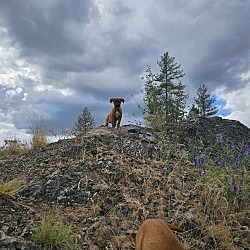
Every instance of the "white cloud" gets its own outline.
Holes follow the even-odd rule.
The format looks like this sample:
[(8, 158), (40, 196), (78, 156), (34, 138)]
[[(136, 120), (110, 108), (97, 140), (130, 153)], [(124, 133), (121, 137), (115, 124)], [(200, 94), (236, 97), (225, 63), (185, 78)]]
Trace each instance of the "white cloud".
[(227, 109), (231, 111), (231, 114), (230, 114), (224, 117), (228, 119), (238, 120), (245, 124), (246, 126), (250, 127), (250, 97), (249, 99), (250, 93), (250, 81), (244, 88), (232, 91), (228, 91), (224, 88), (216, 90), (216, 94), (218, 97), (226, 102), (226, 104), (223, 109)]
[(29, 143), (30, 141), (30, 135), (26, 134), (25, 130), (21, 130), (16, 128), (14, 124), (12, 119), (13, 115), (12, 113), (6, 114), (2, 113), (0, 109), (0, 146), (3, 146), (4, 144), (4, 140), (9, 139), (18, 139), (25, 143), (25, 142)]

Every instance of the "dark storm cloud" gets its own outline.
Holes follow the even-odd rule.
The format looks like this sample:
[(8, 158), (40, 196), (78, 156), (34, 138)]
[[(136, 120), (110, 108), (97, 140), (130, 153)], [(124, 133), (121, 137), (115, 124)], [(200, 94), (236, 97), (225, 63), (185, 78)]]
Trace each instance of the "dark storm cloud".
[(249, 71), (250, 49), (250, 34), (249, 29), (250, 25), (250, 21), (248, 17), (250, 9), (249, 1), (232, 1), (228, 2), (222, 1), (217, 3), (216, 3), (205, 13), (199, 17), (197, 22), (198, 30), (197, 28), (198, 34), (194, 34), (194, 39), (199, 39), (198, 36), (201, 36), (200, 41), (194, 44), (197, 50), (193, 64), (190, 69), (190, 80), (196, 83), (194, 84), (208, 83), (211, 89), (215, 90), (219, 85), (224, 86), (231, 90), (242, 87), (247, 83), (240, 80), (240, 74)]
[(146, 13), (152, 24), (156, 29), (154, 34), (155, 40), (159, 45), (158, 50), (162, 55), (166, 50), (169, 51), (171, 56), (175, 56), (178, 63), (180, 63), (186, 74), (186, 78), (189, 88), (196, 89), (203, 83), (208, 84), (212, 92), (219, 86), (225, 86), (230, 90), (236, 89), (243, 86), (247, 83), (239, 80), (239, 75), (243, 72), (249, 72), (250, 50), (250, 20), (248, 17), (250, 10), (250, 5), (249, 1), (233, 1), (162, 1), (155, 9), (157, 13), (153, 11)]
[(35, 52), (52, 53), (52, 55), (57, 55), (64, 52), (73, 50), (80, 51), (84, 48), (83, 44), (79, 47), (75, 43), (73, 47), (68, 34), (64, 29), (67, 27), (68, 22), (73, 19), (75, 23), (83, 23), (87, 24), (90, 17), (91, 8), (89, 0), (83, 1), (75, 0), (74, 2), (70, 1), (38, 1), (28, 0), (24, 2), (11, 0), (9, 1), (1, 1), (2, 12), (5, 16), (8, 23), (8, 28), (11, 34), (21, 45), (23, 50), (30, 56), (35, 56)]
[[(33, 0), (19, 1), (12, 0), (0, 1), (0, 34), (1, 38), (0, 51), (0, 77), (4, 76), (0, 86), (0, 94), (1, 100), (5, 100), (1, 107), (2, 111), (6, 113), (14, 112), (13, 120), (17, 128), (23, 128), (27, 125), (19, 118), (34, 111), (46, 114), (48, 122), (52, 117), (56, 126), (68, 126), (73, 123), (84, 107), (88, 107), (101, 125), (112, 106), (109, 102), (110, 97), (123, 97), (127, 100), (124, 105), (125, 116), (140, 115), (135, 100), (131, 97), (132, 93), (141, 101), (140, 91), (143, 83), (140, 77), (145, 71), (147, 65), (151, 65), (155, 71), (159, 70), (156, 63), (165, 52), (169, 51), (171, 56), (176, 57), (176, 63), (180, 64), (186, 75), (183, 79), (183, 83), (187, 85), (186, 92), (190, 94), (190, 104), (199, 86), (204, 82), (212, 93), (219, 88), (223, 90), (223, 99), (228, 98), (230, 91), (235, 91), (239, 88), (244, 89), (249, 83), (250, 37), (249, 1), (239, 0), (223, 0), (219, 1), (203, 0), (199, 1), (193, 0), (188, 1), (176, 0), (143, 1), (89, 0), (84, 1), (78, 0), (55, 0), (37, 1)], [(231, 102), (230, 107), (235, 107)]]

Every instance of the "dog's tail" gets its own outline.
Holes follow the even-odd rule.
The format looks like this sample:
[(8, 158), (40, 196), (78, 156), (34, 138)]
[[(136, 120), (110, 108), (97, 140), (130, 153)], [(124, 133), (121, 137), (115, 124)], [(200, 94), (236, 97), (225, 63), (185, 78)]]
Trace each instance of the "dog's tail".
[(183, 232), (183, 229), (180, 228), (171, 224), (167, 223), (168, 226), (171, 230), (179, 232)]

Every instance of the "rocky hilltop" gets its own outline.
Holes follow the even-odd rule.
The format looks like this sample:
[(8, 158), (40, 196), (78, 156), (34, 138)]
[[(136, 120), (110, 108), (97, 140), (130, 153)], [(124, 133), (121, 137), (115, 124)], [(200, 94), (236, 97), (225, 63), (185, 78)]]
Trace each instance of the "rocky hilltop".
[[(44, 245), (40, 244), (35, 237), (38, 225), (43, 218), (52, 218), (57, 222), (70, 227), (75, 243), (65, 249), (134, 249), (134, 241), (137, 228), (145, 218), (157, 217), (178, 225), (183, 228), (184, 232), (178, 234), (178, 238), (190, 249), (249, 249), (250, 243), (249, 224), (243, 223), (239, 227), (244, 226), (243, 234), (232, 233), (222, 222), (224, 205), (223, 197), (213, 197), (221, 192), (221, 186), (215, 182), (208, 180), (212, 186), (206, 186), (200, 179), (199, 174), (188, 159), (189, 143), (195, 140), (202, 140), (204, 145), (212, 144), (217, 137), (228, 138), (232, 141), (245, 143), (250, 145), (250, 129), (237, 121), (225, 120), (218, 117), (204, 119), (199, 119), (178, 124), (168, 124), (163, 128), (164, 134), (178, 139), (173, 144), (171, 154), (164, 151), (160, 142), (163, 134), (157, 130), (133, 125), (122, 126), (120, 130), (103, 127), (96, 128), (74, 138), (61, 140), (47, 145), (43, 148), (31, 150), (22, 154), (0, 158), (0, 178), (6, 182), (16, 179), (23, 181), (22, 189), (14, 196), (10, 198), (0, 198), (0, 249), (44, 249)], [(211, 207), (215, 198), (222, 207), (220, 214), (211, 213), (213, 206), (206, 210), (204, 207), (207, 202), (211, 202)], [(229, 239), (224, 235), (225, 243), (221, 232), (230, 234)]]

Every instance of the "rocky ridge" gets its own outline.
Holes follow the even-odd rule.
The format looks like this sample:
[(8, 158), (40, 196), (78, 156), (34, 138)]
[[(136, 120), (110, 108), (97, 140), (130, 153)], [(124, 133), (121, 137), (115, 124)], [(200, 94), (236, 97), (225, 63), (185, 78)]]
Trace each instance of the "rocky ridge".
[[(134, 242), (135, 234), (139, 224), (147, 217), (160, 217), (170, 222), (181, 225), (186, 232), (178, 235), (182, 242), (186, 243), (190, 249), (219, 249), (219, 240), (209, 237), (205, 237), (206, 233), (199, 225), (198, 219), (198, 211), (193, 204), (199, 194), (194, 192), (189, 182), (197, 180), (198, 172), (185, 167), (191, 163), (185, 157), (185, 151), (189, 148), (176, 148), (176, 154), (169, 159), (163, 157), (163, 153), (159, 145), (159, 131), (132, 125), (125, 125), (119, 130), (102, 127), (97, 128), (74, 138), (61, 140), (39, 149), (31, 150), (24, 154), (0, 158), (0, 177), (7, 181), (17, 178), (23, 180), (24, 184), (23, 189), (19, 192), (14, 201), (4, 199), (0, 199), (0, 249), (42, 249), (41, 245), (34, 243), (35, 226), (44, 214), (51, 214), (67, 223), (71, 224), (72, 229), (78, 240), (78, 249), (134, 249)], [(188, 141), (202, 139), (206, 143), (212, 143), (212, 139), (217, 136), (226, 137), (235, 142), (250, 143), (250, 129), (237, 121), (231, 121), (215, 117), (207, 119), (201, 118), (178, 125), (178, 142), (184, 144)], [(176, 125), (170, 123), (163, 130), (171, 136), (176, 133)], [(239, 241), (236, 245), (234, 249), (246, 249)]]

